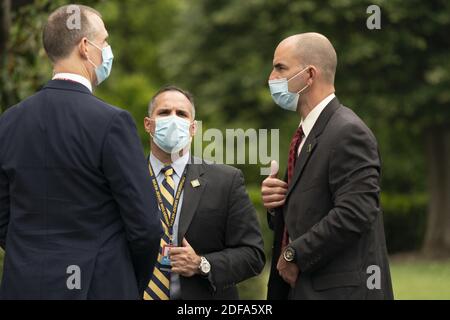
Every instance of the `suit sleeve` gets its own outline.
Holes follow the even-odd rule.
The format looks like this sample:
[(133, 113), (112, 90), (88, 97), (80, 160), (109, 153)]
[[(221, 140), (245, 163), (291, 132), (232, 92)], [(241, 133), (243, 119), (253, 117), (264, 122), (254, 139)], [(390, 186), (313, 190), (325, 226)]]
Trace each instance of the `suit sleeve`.
[(133, 120), (128, 112), (123, 111), (113, 119), (106, 137), (103, 150), (103, 169), (115, 199), (120, 209), (120, 213), (124, 223), (128, 242), (139, 289), (142, 294), (150, 279), (159, 249), (160, 239), (162, 235), (162, 228), (159, 217), (156, 197), (151, 182), (140, 140)]
[(223, 290), (253, 276), (258, 275), (263, 269), (265, 262), (264, 246), (259, 223), (255, 210), (247, 194), (244, 183), (244, 178), (241, 171), (236, 171), (233, 180), (230, 191), (227, 222), (225, 238), (225, 243), (226, 249), (205, 255), (205, 257), (211, 264), (211, 280), (217, 290)]
[(6, 238), (9, 220), (10, 212), (9, 184), (8, 179), (6, 175), (0, 165), (0, 247), (5, 250), (6, 242)]
[[(267, 212), (267, 221), (269, 228), (273, 231), (275, 231), (275, 217), (283, 214), (283, 206), (272, 209), (272, 214), (269, 209)], [(287, 170), (286, 170), (283, 181), (287, 182), (288, 178), (288, 174)]]
[(357, 240), (370, 229), (376, 217), (380, 214), (379, 201), (379, 192), (380, 162), (376, 140), (369, 130), (361, 124), (349, 124), (340, 131), (335, 148), (330, 152), (329, 174), (329, 187), (333, 197), (334, 206), (324, 217), (306, 233), (291, 243), (297, 254), (297, 263), (301, 272), (310, 272), (326, 264), (341, 251)]

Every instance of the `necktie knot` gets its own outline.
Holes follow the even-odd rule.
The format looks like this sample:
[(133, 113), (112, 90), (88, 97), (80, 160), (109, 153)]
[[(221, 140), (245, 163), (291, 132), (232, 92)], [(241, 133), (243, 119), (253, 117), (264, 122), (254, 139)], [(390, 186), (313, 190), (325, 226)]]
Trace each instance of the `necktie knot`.
[(165, 167), (161, 170), (163, 174), (164, 174), (166, 178), (168, 177), (172, 177), (172, 176), (174, 173), (174, 169), (169, 165)]

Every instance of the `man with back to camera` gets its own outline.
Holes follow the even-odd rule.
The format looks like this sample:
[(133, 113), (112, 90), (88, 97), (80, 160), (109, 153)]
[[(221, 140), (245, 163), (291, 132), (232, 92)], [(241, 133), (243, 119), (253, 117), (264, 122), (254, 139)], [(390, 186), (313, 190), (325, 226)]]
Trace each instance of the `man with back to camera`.
[(376, 139), (370, 130), (354, 112), (340, 104), (335, 94), (334, 81), (337, 62), (336, 53), (331, 43), (325, 36), (315, 33), (305, 33), (292, 36), (282, 41), (275, 51), (269, 85), (273, 100), (283, 109), (298, 113), (300, 124), (295, 133), (290, 146), (287, 172), (284, 181), (277, 178), (277, 168), (262, 184), (262, 197), (264, 206), (268, 209), (269, 226), (274, 230), (274, 250), (268, 292), (268, 299), (393, 299), (393, 295), (385, 239), (382, 215), (379, 204), (381, 166)]
[[(4, 273), (0, 291), (1, 299), (141, 299), (155, 263), (162, 233), (155, 194), (148, 176), (146, 162), (133, 120), (129, 113), (97, 99), (92, 93), (92, 86), (102, 83), (111, 73), (113, 54), (107, 40), (108, 34), (98, 11), (82, 5), (61, 7), (50, 15), (43, 31), (43, 43), (54, 69), (54, 76), (41, 91), (6, 111), (0, 118), (0, 246), (5, 249)], [(80, 14), (80, 28), (69, 28), (67, 21), (75, 13)]]

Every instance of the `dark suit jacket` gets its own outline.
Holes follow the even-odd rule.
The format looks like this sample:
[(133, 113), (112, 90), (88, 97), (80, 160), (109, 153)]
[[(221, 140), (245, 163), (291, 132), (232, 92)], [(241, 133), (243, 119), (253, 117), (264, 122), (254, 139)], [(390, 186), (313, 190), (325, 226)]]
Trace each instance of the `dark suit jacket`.
[[(83, 85), (68, 81), (56, 80), (50, 82), (38, 93), (6, 111), (0, 118), (0, 245), (6, 250), (0, 296), (4, 299), (140, 299), (149, 280), (157, 254), (162, 233), (156, 200), (135, 125), (129, 113), (109, 105), (93, 96)], [(71, 274), (66, 273), (71, 264), (80, 267), (81, 290), (69, 290), (66, 283)]]
[[(211, 280), (198, 275), (188, 278), (180, 276), (182, 300), (198, 299), (238, 299), (237, 283), (259, 274), (263, 269), (265, 262), (264, 248), (258, 220), (253, 206), (247, 194), (244, 183), (244, 179), (241, 171), (230, 166), (215, 164), (207, 164), (197, 159), (193, 162), (202, 164), (188, 164), (187, 175), (180, 217), (178, 239), (186, 238), (198, 255), (204, 256), (211, 263)], [(200, 186), (195, 188), (190, 184), (195, 179), (199, 180)]]
[[(376, 139), (370, 130), (354, 112), (340, 104), (336, 97), (324, 109), (306, 140), (296, 164), (291, 184), (288, 189), (287, 198), (284, 206), (277, 210), (274, 217), (269, 216), (269, 224), (275, 230), (274, 251), (268, 293), (268, 299), (393, 299), (382, 215), (379, 202), (381, 165)], [(301, 272), (295, 287), (292, 291), (277, 273), (276, 266), (280, 253), (281, 240), (285, 223), (297, 256), (296, 262)], [(368, 267), (374, 265), (380, 268), (380, 289), (369, 290), (366, 282), (373, 273)]]

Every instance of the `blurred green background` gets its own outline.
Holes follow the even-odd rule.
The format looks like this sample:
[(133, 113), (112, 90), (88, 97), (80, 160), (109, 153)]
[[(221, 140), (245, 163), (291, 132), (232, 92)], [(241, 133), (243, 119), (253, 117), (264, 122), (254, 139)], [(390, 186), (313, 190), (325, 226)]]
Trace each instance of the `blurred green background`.
[[(142, 126), (148, 102), (157, 89), (166, 84), (175, 84), (191, 91), (196, 99), (197, 119), (202, 120), (204, 128), (217, 128), (223, 131), (235, 128), (280, 129), (280, 171), (284, 172), (291, 135), (298, 124), (297, 115), (282, 110), (273, 104), (267, 86), (274, 49), (283, 38), (296, 33), (315, 31), (326, 35), (335, 46), (338, 56), (336, 83), (337, 94), (341, 102), (356, 111), (373, 131), (378, 139), (383, 165), (382, 200), (388, 249), (391, 255), (393, 285), (397, 299), (450, 299), (450, 36), (450, 2), (446, 0), (411, 1), (313, 0), (147, 0), (91, 0), (78, 2), (94, 7), (101, 12), (110, 35), (115, 60), (111, 76), (95, 93), (108, 102), (131, 111), (137, 123), (144, 148), (148, 153), (148, 138)], [(34, 93), (51, 78), (52, 70), (41, 44), (41, 30), (49, 13), (60, 5), (72, 3), (64, 0), (0, 0), (0, 106), (2, 111)], [(257, 209), (264, 234), (266, 251), (269, 262), (272, 235), (267, 226), (258, 188), (264, 177), (259, 174), (261, 165), (239, 165), (244, 172), (250, 196)], [(266, 293), (267, 269), (263, 274), (240, 285), (241, 298), (263, 299)], [(366, 8), (373, 3), (381, 7), (381, 30), (368, 30)]]

